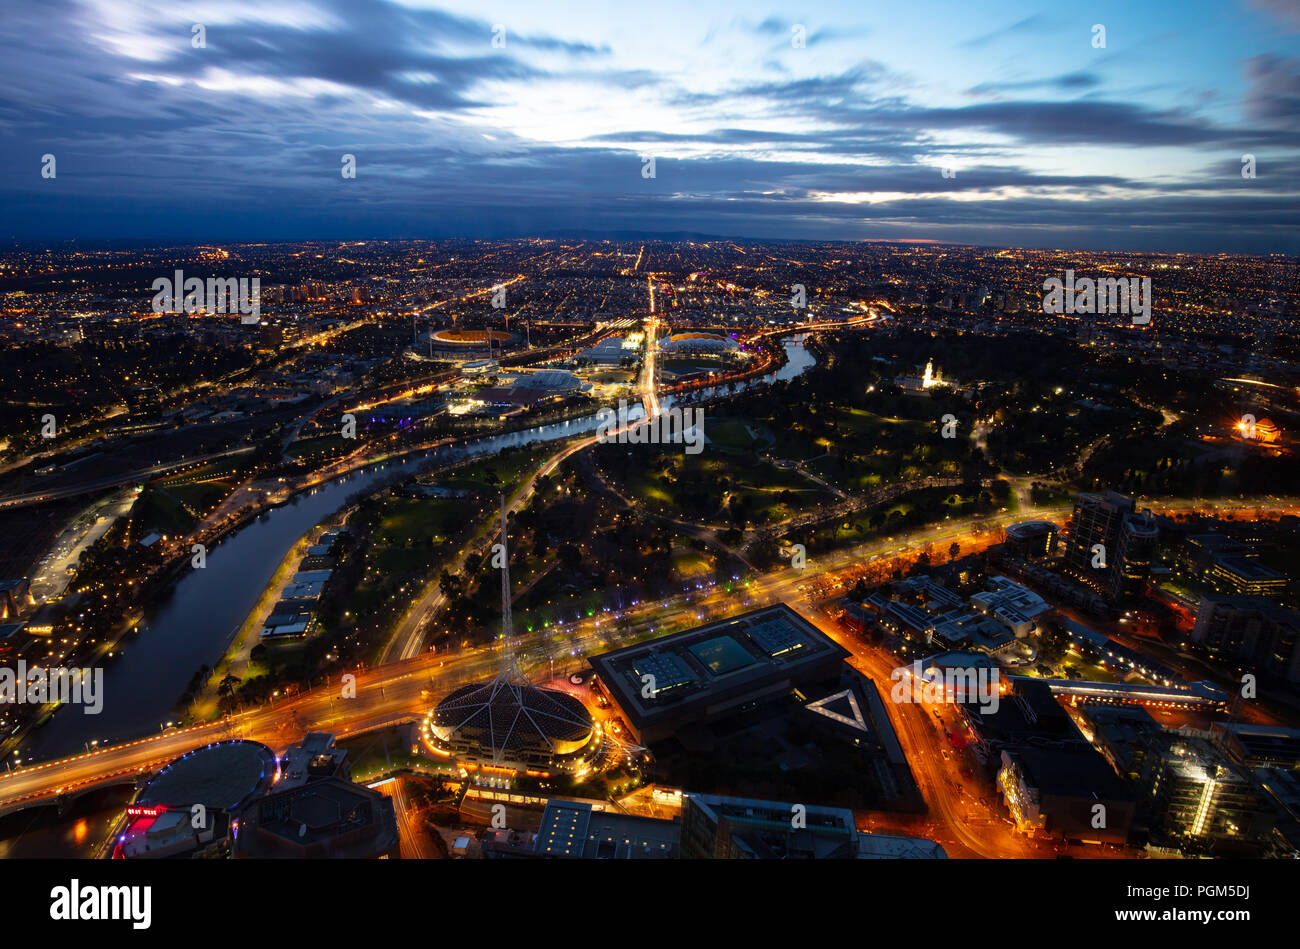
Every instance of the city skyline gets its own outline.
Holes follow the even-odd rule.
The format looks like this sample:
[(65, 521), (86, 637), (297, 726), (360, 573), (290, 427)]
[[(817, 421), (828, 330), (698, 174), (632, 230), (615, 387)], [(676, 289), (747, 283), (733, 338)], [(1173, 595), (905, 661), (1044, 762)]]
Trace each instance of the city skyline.
[(704, 905), (738, 943), (737, 918), (777, 915), (712, 893), (738, 860), (799, 862), (819, 908), (793, 910), (806, 927), (839, 916), (869, 937), (886, 921), (916, 940), (982, 867), (1004, 885), (968, 896), (956, 918), (1021, 932), (1108, 931), (1142, 921), (1287, 926), (1300, 858), (1300, 0), (925, 0), (889, 6), (814, 0), (805, 5), (401, 0), (15, 0), (0, 6), (0, 595), (0, 864), (17, 926), (93, 921), (190, 938), (213, 912), (249, 932), (361, 933), (366, 942), (535, 930), (605, 933), (588, 903), (618, 916)]

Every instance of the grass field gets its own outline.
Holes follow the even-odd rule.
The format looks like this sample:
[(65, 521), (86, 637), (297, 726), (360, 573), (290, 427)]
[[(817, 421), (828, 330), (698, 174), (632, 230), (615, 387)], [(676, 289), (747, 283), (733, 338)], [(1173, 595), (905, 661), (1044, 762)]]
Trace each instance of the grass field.
[(330, 458), (345, 454), (357, 446), (355, 441), (343, 439), (340, 434), (329, 434), (300, 439), (291, 444), (287, 452), (288, 457), (295, 459), (317, 460)]
[[(738, 455), (707, 453), (682, 456), (671, 474), (665, 474), (660, 468), (649, 465), (633, 468), (625, 477), (619, 489), (628, 497), (635, 497), (655, 510), (674, 516), (699, 516), (706, 520), (722, 515), (721, 504), (743, 504), (750, 518), (769, 522), (782, 520), (815, 506), (833, 502), (834, 496), (796, 471), (781, 468), (767, 461), (748, 464)], [(713, 510), (700, 511), (682, 503), (681, 495), (702, 485), (711, 492), (719, 506)]]
[(459, 526), (464, 523), (471, 502), (461, 499), (431, 499), (392, 497), (385, 506), (382, 520), (373, 537), (373, 542), (376, 546), (407, 547), (422, 539), (443, 540)]
[(731, 418), (710, 419), (706, 417), (703, 428), (710, 447), (730, 452), (741, 452), (756, 446), (759, 442), (750, 434), (743, 420)]
[(185, 509), (180, 498), (173, 492), (169, 490), (165, 492), (149, 484), (138, 498), (132, 512), (132, 518), (138, 533), (147, 528), (169, 536), (188, 533), (197, 522), (196, 518)]
[[(547, 458), (559, 450), (559, 443), (552, 442), (527, 448), (505, 455), (496, 456), (472, 463), (456, 469), (443, 477), (439, 477), (436, 482), (440, 486), (481, 491), (498, 491), (502, 485), (515, 485), (522, 480), (523, 473), (535, 470)], [(495, 476), (495, 481), (489, 479), (489, 475)]]
[(689, 579), (709, 576), (713, 568), (711, 560), (697, 551), (687, 549), (681, 552), (674, 552), (672, 559), (674, 569), (678, 575), (684, 579)]

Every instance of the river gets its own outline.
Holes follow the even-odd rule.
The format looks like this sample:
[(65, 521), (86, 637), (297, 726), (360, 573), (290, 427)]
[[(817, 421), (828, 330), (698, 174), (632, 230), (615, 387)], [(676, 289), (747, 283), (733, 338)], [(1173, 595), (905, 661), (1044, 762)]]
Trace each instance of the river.
[[(72, 706), (60, 710), (22, 746), (21, 757), (26, 761), (63, 757), (83, 751), (89, 743), (139, 738), (162, 730), (173, 716), (171, 709), (200, 665), (218, 662), (290, 548), (309, 530), (344, 506), (348, 498), (399, 472), (413, 472), (432, 461), (437, 466), (533, 443), (561, 439), (596, 430), (595, 415), (526, 430), (476, 439), (365, 468), (299, 495), (236, 532), (207, 554), (206, 569), (191, 571), (141, 624), (137, 634), (123, 641), (123, 649), (105, 665), (103, 711), (93, 717)], [(787, 363), (777, 372), (740, 383), (741, 387), (792, 379), (817, 362), (805, 346), (806, 335), (786, 340)], [(709, 398), (718, 392), (707, 389), (691, 394), (692, 401)]]

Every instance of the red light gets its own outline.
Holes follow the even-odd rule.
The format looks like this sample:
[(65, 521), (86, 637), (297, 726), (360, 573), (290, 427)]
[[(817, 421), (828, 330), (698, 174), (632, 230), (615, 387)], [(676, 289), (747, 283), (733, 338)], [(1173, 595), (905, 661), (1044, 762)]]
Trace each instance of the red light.
[(132, 806), (127, 808), (127, 815), (134, 817), (157, 817), (167, 812), (167, 807), (159, 805), (157, 806)]

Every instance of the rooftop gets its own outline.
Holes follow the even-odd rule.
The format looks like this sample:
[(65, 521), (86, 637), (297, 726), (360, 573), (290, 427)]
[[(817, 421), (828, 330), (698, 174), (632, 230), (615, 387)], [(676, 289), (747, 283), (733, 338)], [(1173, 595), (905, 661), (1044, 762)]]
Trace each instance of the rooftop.
[(779, 604), (599, 655), (590, 660), (604, 686), (636, 728), (694, 709), (716, 711), (721, 698), (754, 694), (826, 662), (839, 663), (849, 653), (788, 606)]
[(220, 741), (195, 749), (172, 761), (150, 780), (134, 802), (143, 805), (162, 805), (170, 807), (188, 807), (198, 803), (214, 809), (232, 809), (271, 785), (277, 768), (275, 756), (267, 747), (257, 742), (245, 740)]

